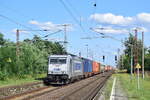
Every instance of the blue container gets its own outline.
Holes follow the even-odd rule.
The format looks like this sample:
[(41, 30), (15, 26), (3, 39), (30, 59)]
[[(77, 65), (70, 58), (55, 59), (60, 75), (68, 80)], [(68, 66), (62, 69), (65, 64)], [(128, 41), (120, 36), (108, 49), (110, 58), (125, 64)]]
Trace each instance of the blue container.
[(88, 59), (83, 58), (83, 72), (92, 72), (92, 61)]

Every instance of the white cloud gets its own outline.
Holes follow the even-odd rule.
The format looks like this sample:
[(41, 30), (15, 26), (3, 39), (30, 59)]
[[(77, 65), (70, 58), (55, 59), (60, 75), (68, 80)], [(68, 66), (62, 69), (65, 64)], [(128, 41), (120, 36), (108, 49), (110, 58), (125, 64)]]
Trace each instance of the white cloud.
[(115, 15), (111, 13), (107, 13), (103, 14), (94, 14), (90, 16), (90, 19), (94, 20), (100, 23), (112, 24), (117, 25), (127, 25), (133, 22), (135, 20), (131, 17), (126, 17), (119, 15)]
[[(132, 27), (139, 27), (141, 28), (140, 31), (148, 32), (150, 30), (148, 30), (150, 27), (149, 28), (150, 24), (150, 13), (140, 13), (134, 16), (127, 16), (117, 15), (110, 13), (105, 13), (103, 14), (94, 14), (90, 16), (90, 19), (94, 20), (100, 23), (101, 24), (105, 25), (109, 25), (113, 26), (122, 27), (124, 28), (124, 26), (129, 29), (130, 29), (130, 30), (134, 28)], [(124, 33), (127, 31), (125, 30), (118, 30), (111, 28), (110, 29), (104, 30), (100, 30), (101, 32), (108, 33), (116, 33), (121, 34), (119, 33)]]
[[(64, 26), (61, 25), (63, 24), (55, 24), (49, 21), (47, 22), (40, 22), (33, 20), (28, 22), (30, 23), (29, 24), (35, 25), (40, 28), (43, 29), (52, 30), (50, 31), (64, 30)], [(73, 29), (71, 25), (70, 24), (67, 28), (67, 31), (69, 31)]]
[[(26, 33), (24, 34), (29, 33), (31, 32), (28, 31), (24, 31), (26, 30), (22, 31), (24, 30), (20, 30), (21, 33)], [(13, 31), (11, 32), (16, 33), (17, 29), (17, 28), (11, 30)]]
[(98, 27), (100, 28), (95, 28), (93, 29), (95, 32), (107, 34), (107, 33), (112, 34), (128, 34), (130, 32), (126, 29), (117, 29), (110, 27), (102, 27), (104, 28)]
[(140, 21), (148, 23), (150, 23), (150, 13), (141, 13), (137, 15), (137, 19)]
[(142, 31), (147, 32), (148, 32), (148, 29), (144, 27), (135, 27), (130, 30), (134, 31), (136, 28), (138, 31), (139, 32), (144, 32)]
[(33, 21), (29, 21), (29, 24), (35, 25), (40, 28), (54, 31), (57, 30), (59, 30), (58, 26), (57, 28), (56, 25), (51, 22), (45, 22), (41, 23), (43, 22), (37, 22), (39, 21), (31, 20)]
[(48, 38), (49, 41), (59, 42), (63, 42), (64, 40), (61, 38)]
[(32, 20), (28, 22), (31, 24), (39, 25), (39, 22), (35, 21), (36, 20)]

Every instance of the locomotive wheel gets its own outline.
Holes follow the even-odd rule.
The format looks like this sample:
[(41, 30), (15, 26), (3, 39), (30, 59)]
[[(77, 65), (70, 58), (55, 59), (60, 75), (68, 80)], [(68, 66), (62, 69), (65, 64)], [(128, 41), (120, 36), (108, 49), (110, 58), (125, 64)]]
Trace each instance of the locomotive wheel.
[(70, 82), (70, 80), (68, 78), (66, 81), (65, 79), (65, 84), (69, 84)]

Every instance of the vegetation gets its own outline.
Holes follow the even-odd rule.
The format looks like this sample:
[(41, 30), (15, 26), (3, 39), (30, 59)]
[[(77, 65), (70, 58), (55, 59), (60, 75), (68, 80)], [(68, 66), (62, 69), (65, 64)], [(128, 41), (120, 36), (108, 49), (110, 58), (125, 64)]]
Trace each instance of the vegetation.
[(12, 77), (6, 80), (0, 80), (0, 88), (3, 87), (13, 85), (20, 85), (28, 83), (37, 82), (41, 81), (39, 80), (37, 80), (46, 76), (46, 74), (35, 74), (37, 75), (33, 76), (28, 75), (24, 78)]
[[(141, 66), (142, 64), (142, 45), (143, 45), (141, 40), (137, 40), (137, 42), (136, 44), (135, 38), (134, 36), (130, 34), (129, 38), (126, 39), (124, 43), (125, 46), (124, 55), (121, 55), (119, 62), (119, 65), (121, 65), (122, 61), (123, 58), (123, 66), (120, 67), (120, 69), (127, 69), (128, 72), (130, 72), (131, 60), (131, 47), (133, 52), (133, 58), (134, 56), (136, 54), (136, 50), (134, 49), (137, 49), (138, 53), (138, 62)], [(146, 48), (145, 46), (145, 70), (150, 70), (150, 61), (149, 63), (150, 59), (150, 48)], [(133, 59), (133, 62), (132, 60), (133, 66), (136, 66), (134, 58)]]
[(48, 57), (51, 54), (62, 54), (66, 53), (62, 45), (56, 42), (54, 43), (46, 40), (42, 40), (40, 37), (36, 36), (35, 35), (33, 39), (27, 39), (19, 43), (19, 52), (17, 57), (16, 52), (16, 43), (12, 42), (11, 42), (8, 40), (4, 39), (2, 34), (0, 34), (0, 80), (6, 80), (7, 78), (16, 77), (21, 78), (25, 78), (27, 75), (36, 76), (36, 75), (41, 73), (41, 74), (46, 72), (47, 69)]
[(138, 76), (134, 75), (133, 74), (132, 81), (129, 74), (124, 74), (120, 73), (122, 74), (118, 74), (114, 75), (118, 78), (119, 78), (120, 81), (123, 88), (127, 94), (129, 99), (130, 100), (149, 100), (150, 96), (149, 93), (150, 93), (149, 89), (150, 91), (150, 83), (149, 85), (150, 81), (150, 77), (146, 77), (144, 81), (141, 76), (140, 81), (140, 88), (138, 91), (137, 84), (137, 77)]
[(104, 94), (103, 92), (105, 99), (106, 100), (110, 100), (111, 93), (113, 84), (114, 77), (112, 77), (114, 76), (110, 77), (108, 81), (107, 80), (104, 90)]

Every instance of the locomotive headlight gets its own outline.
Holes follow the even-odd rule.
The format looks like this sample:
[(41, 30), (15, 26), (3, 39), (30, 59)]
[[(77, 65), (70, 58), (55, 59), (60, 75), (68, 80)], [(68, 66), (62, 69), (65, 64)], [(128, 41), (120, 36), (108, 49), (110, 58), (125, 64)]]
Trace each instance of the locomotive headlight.
[(65, 74), (67, 72), (63, 71), (62, 70), (62, 74)]
[(48, 72), (51, 74), (53, 74), (53, 71)]
[(53, 74), (53, 71), (49, 71), (48, 74)]

